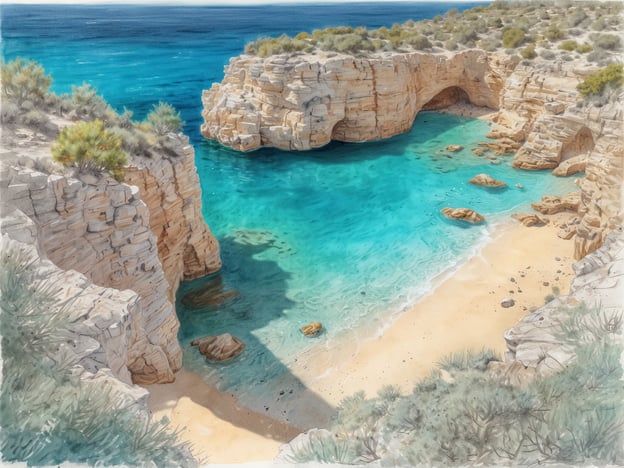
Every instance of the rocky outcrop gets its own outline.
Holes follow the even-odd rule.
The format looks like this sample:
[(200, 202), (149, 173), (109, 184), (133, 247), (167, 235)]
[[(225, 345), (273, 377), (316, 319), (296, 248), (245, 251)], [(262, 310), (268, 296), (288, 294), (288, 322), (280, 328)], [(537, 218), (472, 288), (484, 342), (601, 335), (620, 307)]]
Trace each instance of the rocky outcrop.
[[(99, 362), (98, 368), (109, 367), (121, 376), (128, 372), (136, 383), (170, 382), (181, 365), (181, 350), (177, 340), (179, 324), (172, 301), (180, 278), (197, 276), (211, 272), (219, 266), (218, 246), (200, 217), (193, 218), (202, 209), (193, 161), (192, 149), (188, 147), (175, 156), (163, 157), (143, 164), (145, 184), (143, 188), (118, 182), (107, 176), (80, 175), (76, 177), (46, 174), (12, 164), (3, 164), (0, 173), (0, 198), (2, 202), (2, 217), (12, 213), (12, 219), (21, 219), (25, 216), (32, 221), (31, 229), (15, 229), (16, 222), (3, 222), (3, 231), (12, 230), (19, 237), (35, 237), (41, 254), (63, 270), (73, 270), (83, 275), (92, 285), (127, 292), (125, 296), (126, 306), (114, 306), (101, 301), (93, 303), (91, 307), (101, 307), (102, 314), (114, 316), (117, 310), (129, 310), (120, 326), (125, 332), (123, 340), (124, 355), (113, 361)], [(130, 179), (139, 180), (138, 169), (129, 169)], [(150, 207), (157, 207), (154, 213), (155, 223), (151, 223)], [(149, 206), (140, 198), (146, 193)], [(149, 184), (156, 178), (159, 184)], [(168, 211), (164, 215), (162, 205)]]
[(472, 223), (472, 224), (476, 224), (480, 223), (484, 221), (484, 217), (480, 214), (470, 209), (466, 208), (456, 208), (446, 207), (440, 211), (442, 215), (449, 219)]
[[(525, 367), (535, 368), (538, 373), (549, 373), (559, 370), (575, 359), (574, 348), (569, 340), (582, 340), (582, 337), (566, 337), (560, 326), (574, 314), (574, 309), (584, 307), (588, 312), (575, 315), (577, 322), (574, 328), (591, 333), (592, 329), (600, 329), (602, 333), (617, 333), (617, 328), (609, 329), (610, 325), (617, 327), (622, 318), (622, 297), (624, 297), (624, 231), (619, 227), (611, 233), (605, 241), (604, 246), (596, 250), (574, 265), (575, 277), (571, 285), (570, 294), (555, 299), (524, 318), (514, 327), (506, 331), (504, 336), (507, 344), (507, 361), (520, 363)], [(622, 337), (620, 330), (619, 339)]]
[(220, 362), (232, 359), (240, 354), (245, 349), (245, 344), (239, 339), (228, 333), (226, 333), (216, 336), (208, 336), (192, 340), (190, 344), (193, 346), (197, 346), (200, 353), (210, 361), (215, 362)]
[(520, 213), (514, 213), (511, 217), (522, 223), (525, 227), (538, 226), (542, 226), (548, 224), (549, 220), (534, 214)]
[(506, 183), (495, 179), (491, 176), (487, 174), (478, 174), (469, 180), (469, 183), (485, 187), (492, 188), (501, 188), (506, 187)]
[(150, 158), (136, 156), (125, 170), (125, 183), (139, 187), (140, 199), (147, 205), (150, 216), (149, 222), (150, 228), (157, 240), (158, 253), (168, 285), (169, 300), (174, 301), (177, 286), (181, 280), (187, 280), (199, 277), (218, 270), (221, 266), (218, 243), (203, 220), (199, 178), (195, 168), (193, 147), (189, 143), (188, 138), (181, 134), (169, 134), (170, 145), (176, 149), (177, 154), (171, 158), (155, 152)]
[(542, 214), (555, 214), (564, 211), (570, 211), (574, 213), (578, 212), (580, 201), (580, 192), (573, 192), (560, 197), (558, 196), (552, 196), (546, 195), (542, 196), (542, 200), (531, 204), (531, 207)]
[(204, 121), (201, 130), (203, 135), (242, 151), (248, 151), (267, 146), (288, 150), (305, 150), (325, 145), (331, 140), (354, 142), (375, 140), (400, 134), (410, 129), (418, 112), (424, 108), (436, 108), (435, 103), (466, 96), (473, 104), (497, 109), (505, 80), (515, 64), (508, 56), (489, 54), (480, 50), (468, 50), (447, 55), (419, 53), (389, 54), (383, 56), (357, 57), (346, 55), (281, 55), (264, 58), (245, 55), (233, 58), (226, 70), (224, 80), (203, 93)]
[(621, 195), (624, 161), (624, 135), (621, 130), (624, 124), (624, 114), (621, 95), (615, 96), (615, 100), (601, 107), (597, 107), (587, 103), (576, 106), (581, 98), (575, 88), (591, 70), (579, 69), (574, 62), (544, 65), (519, 65), (507, 79), (501, 99), (500, 110), (494, 119), (495, 125), (489, 135), (494, 138), (508, 138), (523, 144), (514, 156), (513, 167), (530, 170), (543, 169), (554, 169), (553, 174), (564, 176), (584, 170), (586, 176), (578, 181), (581, 197), (575, 241), (575, 258), (579, 259), (601, 246), (606, 235), (622, 223), (622, 199)]

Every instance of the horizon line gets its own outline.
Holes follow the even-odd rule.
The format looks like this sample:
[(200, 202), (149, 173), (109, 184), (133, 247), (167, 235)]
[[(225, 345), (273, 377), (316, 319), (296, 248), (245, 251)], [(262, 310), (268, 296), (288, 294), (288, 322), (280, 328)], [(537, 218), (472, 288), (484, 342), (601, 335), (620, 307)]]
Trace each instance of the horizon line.
[[(39, 5), (60, 6), (68, 5), (85, 6), (97, 5), (132, 6), (136, 5), (151, 6), (182, 6), (186, 5), (205, 6), (269, 6), (273, 5), (324, 4), (355, 3), (440, 3), (439, 0), (129, 0), (34, 0), (10, 0), (2, 3), (6, 6), (11, 5), (30, 5), (35, 6)], [(492, 3), (493, 0), (448, 0), (443, 3)]]

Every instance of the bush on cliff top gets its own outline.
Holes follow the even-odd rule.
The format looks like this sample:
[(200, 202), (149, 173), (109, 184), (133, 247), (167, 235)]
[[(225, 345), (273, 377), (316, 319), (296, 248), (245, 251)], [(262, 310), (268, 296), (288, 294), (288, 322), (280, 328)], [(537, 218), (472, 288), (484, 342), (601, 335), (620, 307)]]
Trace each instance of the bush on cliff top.
[(150, 421), (147, 410), (129, 406), (124, 396), (100, 381), (84, 382), (71, 371), (76, 362), (70, 358), (71, 353), (62, 354), (58, 351), (74, 338), (68, 332), (75, 319), (71, 313), (71, 304), (59, 305), (56, 284), (42, 285), (40, 275), (33, 266), (35, 261), (31, 254), (13, 246), (8, 246), (3, 238), (0, 251), (0, 334), (2, 341), (2, 386), (0, 391), (0, 451), (4, 462), (25, 462), (30, 466), (57, 465), (66, 462), (107, 466), (118, 465), (171, 467), (196, 465), (186, 445), (180, 444), (173, 433), (169, 432), (163, 424)]
[(611, 64), (606, 67), (589, 76), (581, 83), (577, 87), (578, 90), (584, 97), (599, 96), (604, 94), (606, 90), (617, 90), (624, 84), (623, 65), (621, 64)]
[(2, 96), (9, 102), (14, 102), (20, 109), (24, 106), (26, 102), (36, 104), (43, 101), (47, 93), (52, 82), (52, 78), (46, 74), (42, 66), (33, 61), (27, 61), (21, 58), (18, 58), (7, 63), (3, 63), (1, 68), (2, 90)]
[[(409, 20), (404, 23), (370, 30), (364, 27), (341, 26), (300, 33), (293, 38), (283, 34), (277, 38), (261, 38), (248, 44), (245, 48), (245, 53), (262, 57), (285, 53), (306, 53), (322, 51), (332, 51), (356, 55), (393, 51), (431, 50), (438, 53), (437, 47), (449, 50), (459, 50), (477, 47), (489, 51), (503, 48), (514, 49), (526, 42), (536, 42), (535, 58), (541, 57), (542, 47), (550, 48), (569, 35), (579, 35), (591, 27), (602, 32), (617, 31), (621, 26), (620, 17), (624, 8), (622, 2), (608, 2), (576, 1), (572, 4), (518, 0), (513, 2), (494, 2), (489, 5), (481, 5), (463, 12), (453, 9), (442, 16), (416, 22)], [(614, 34), (596, 35), (594, 47), (616, 52), (619, 48), (618, 36)], [(589, 52), (591, 46), (587, 45), (575, 49), (581, 53)], [(566, 59), (566, 54), (554, 51), (555, 58)], [(584, 58), (590, 63), (589, 57)]]
[(147, 117), (149, 123), (154, 132), (158, 135), (164, 135), (171, 132), (179, 132), (184, 123), (181, 119), (180, 113), (176, 111), (174, 107), (166, 103), (160, 102), (154, 106)]
[(64, 165), (77, 167), (80, 172), (100, 173), (107, 170), (119, 181), (123, 180), (123, 167), (127, 162), (127, 155), (123, 152), (121, 139), (104, 128), (104, 124), (99, 120), (87, 122), (80, 122), (73, 126), (63, 128), (51, 149), (54, 159)]
[(377, 462), (384, 466), (533, 465), (552, 463), (579, 465), (624, 464), (624, 391), (621, 381), (623, 371), (620, 364), (622, 323), (622, 314), (614, 311), (599, 311), (580, 307), (566, 312), (567, 319), (559, 324), (558, 335), (562, 342), (573, 350), (577, 358), (558, 373), (537, 378), (521, 386), (508, 384), (508, 374), (488, 371), (489, 364), (498, 358), (490, 351), (457, 353), (444, 359), (437, 370), (416, 385), (411, 394), (403, 396), (395, 389), (383, 389), (376, 398), (367, 399), (362, 391), (344, 399), (328, 433), (317, 434), (292, 449), (292, 462), (338, 462), (350, 464)]

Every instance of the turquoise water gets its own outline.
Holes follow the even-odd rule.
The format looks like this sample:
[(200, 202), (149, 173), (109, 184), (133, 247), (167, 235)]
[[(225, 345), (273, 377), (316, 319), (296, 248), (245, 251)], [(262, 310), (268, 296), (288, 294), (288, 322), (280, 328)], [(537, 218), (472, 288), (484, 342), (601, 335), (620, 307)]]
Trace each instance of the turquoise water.
[[(495, 225), (508, 219), (511, 212), (526, 208), (544, 193), (562, 193), (572, 189), (572, 180), (551, 177), (549, 173), (519, 171), (510, 167), (511, 156), (500, 157), (501, 164), (493, 166), (487, 158), (474, 155), (471, 150), (486, 139), (489, 124), (483, 121), (423, 111), (409, 133), (384, 141), (362, 144), (332, 143), (329, 147), (305, 153), (289, 153), (267, 149), (245, 156), (207, 142), (200, 144), (197, 161), (204, 195), (204, 215), (222, 244), (224, 265), (219, 277), (222, 292), (236, 291), (238, 295), (225, 301), (220, 307), (179, 308), (182, 330), (180, 335), (183, 346), (196, 336), (229, 332), (245, 340), (249, 348), (230, 365), (207, 365), (198, 352), (185, 352), (184, 366), (204, 374), (221, 389), (237, 392), (244, 402), (251, 404), (286, 387), (298, 385), (287, 369), (294, 364), (305, 367), (306, 352), (314, 347), (334, 349), (339, 356), (341, 339), (366, 339), (389, 323), (394, 315), (429, 291), (434, 277), (456, 267), (486, 239)], [(449, 221), (438, 213), (445, 206), (471, 208), (486, 216), (487, 224), (476, 226)], [(483, 171), (509, 184), (507, 189), (491, 190), (469, 184), (467, 180)], [(298, 329), (310, 321), (320, 321), (327, 327), (323, 335), (311, 339), (302, 335)], [(179, 297), (216, 281), (211, 278), (183, 284)], [(456, 154), (443, 150), (449, 144), (462, 144), (465, 148)]]
[[(291, 371), (293, 364), (304, 365), (314, 347), (334, 349), (339, 355), (341, 339), (364, 340), (388, 324), (398, 312), (430, 290), (433, 278), (455, 268), (486, 240), (493, 227), (546, 193), (564, 193), (575, 188), (571, 179), (552, 178), (550, 174), (512, 170), (509, 156), (501, 157), (501, 165), (492, 165), (487, 158), (475, 156), (471, 150), (486, 139), (487, 122), (427, 112), (420, 114), (411, 132), (385, 141), (362, 144), (331, 143), (328, 147), (304, 153), (289, 153), (268, 149), (248, 154), (240, 154), (200, 138), (201, 91), (223, 77), (223, 64), (242, 51), (245, 42), (258, 37), (344, 24), (376, 27), (412, 19), (430, 18), (453, 7), (467, 8), (472, 5), (432, 2), (313, 6), (227, 7), (2, 6), (2, 54), (5, 59), (21, 56), (39, 60), (53, 77), (55, 92), (69, 92), (71, 84), (92, 83), (116, 109), (130, 108), (141, 119), (152, 105), (162, 100), (174, 104), (181, 112), (196, 150), (196, 161), (202, 185), (204, 216), (221, 244), (224, 267), (218, 275), (182, 284), (177, 300), (185, 365), (219, 387), (236, 394), (243, 402), (260, 409), (283, 390), (302, 391), (303, 385)], [(231, 332), (248, 345), (239, 357), (225, 365), (209, 364), (188, 344), (193, 337)], [(487, 217), (484, 225), (468, 226), (446, 220), (438, 211), (445, 206), (472, 208)], [(509, 188), (493, 192), (466, 182), (481, 171), (508, 183)], [(212, 304), (194, 308), (183, 305), (185, 295), (208, 288), (213, 291)], [(321, 321), (327, 330), (317, 338), (305, 338), (298, 329), (310, 321)], [(448, 144), (462, 144), (466, 148), (457, 154), (443, 151)]]

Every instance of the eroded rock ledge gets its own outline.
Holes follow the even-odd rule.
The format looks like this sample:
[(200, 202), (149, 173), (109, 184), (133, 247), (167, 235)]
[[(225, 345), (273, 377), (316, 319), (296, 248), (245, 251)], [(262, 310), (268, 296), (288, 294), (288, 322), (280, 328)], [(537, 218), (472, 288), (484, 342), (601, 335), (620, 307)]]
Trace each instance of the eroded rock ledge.
[(505, 78), (513, 69), (514, 63), (508, 56), (489, 54), (480, 50), (468, 50), (449, 55), (416, 52), (363, 58), (346, 55), (323, 56), (319, 55), (283, 55), (264, 58), (244, 55), (231, 60), (221, 84), (215, 84), (203, 94), (204, 120), (201, 130), (203, 135), (239, 150), (248, 151), (267, 146), (288, 150), (305, 150), (326, 145), (331, 139), (349, 142), (370, 141), (394, 136), (410, 129), (418, 112), (425, 108), (441, 108), (463, 96), (476, 105), (498, 109)]
[[(125, 382), (144, 383), (171, 382), (182, 364), (182, 354), (177, 338), (179, 324), (174, 308), (174, 297), (180, 280), (202, 276), (220, 268), (219, 247), (202, 218), (199, 180), (195, 169), (193, 150), (184, 136), (170, 134), (176, 155), (153, 154), (151, 158), (134, 158), (126, 172), (126, 183), (119, 183), (108, 176), (81, 175), (77, 176), (46, 174), (4, 161), (0, 173), (0, 189), (2, 232), (15, 240), (37, 246), (40, 258), (50, 260), (57, 268), (66, 272), (68, 289), (63, 297), (81, 302), (88, 312), (102, 318), (93, 322), (101, 335), (79, 333), (79, 338), (89, 336), (88, 342), (96, 358), (89, 358), (93, 372), (109, 367), (115, 376)], [(84, 291), (94, 287), (106, 288), (105, 298), (91, 301)], [(28, 156), (28, 148), (19, 149), (16, 161)]]

